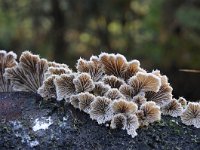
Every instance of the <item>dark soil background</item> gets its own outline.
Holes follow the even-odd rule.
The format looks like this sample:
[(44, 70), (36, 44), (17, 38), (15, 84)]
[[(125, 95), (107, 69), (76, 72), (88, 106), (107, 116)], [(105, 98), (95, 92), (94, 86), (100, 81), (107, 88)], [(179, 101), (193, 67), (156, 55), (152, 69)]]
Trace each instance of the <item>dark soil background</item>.
[[(60, 104), (56, 105), (50, 102), (40, 102), (41, 98), (37, 95), (30, 93), (18, 92), (14, 93), (0, 93), (0, 114), (1, 118), (0, 127), (0, 150), (15, 149), (22, 149), (26, 150), (31, 149), (42, 149), (46, 150), (48, 149), (91, 150), (121, 150), (134, 149), (141, 150), (156, 149), (160, 150), (164, 149), (189, 150), (200, 150), (200, 129), (195, 128), (192, 126), (186, 126), (180, 122), (180, 118), (174, 118), (166, 116), (162, 116), (162, 121), (153, 124), (148, 127), (137, 130), (138, 134), (135, 138), (131, 138), (124, 130), (112, 130), (108, 127), (99, 125), (94, 121), (91, 120), (88, 115), (73, 108), (72, 106)], [(49, 129), (43, 130), (33, 131), (34, 119), (44, 117), (48, 117), (50, 116), (54, 123), (47, 128)], [(30, 142), (38, 141), (39, 143), (31, 147)]]

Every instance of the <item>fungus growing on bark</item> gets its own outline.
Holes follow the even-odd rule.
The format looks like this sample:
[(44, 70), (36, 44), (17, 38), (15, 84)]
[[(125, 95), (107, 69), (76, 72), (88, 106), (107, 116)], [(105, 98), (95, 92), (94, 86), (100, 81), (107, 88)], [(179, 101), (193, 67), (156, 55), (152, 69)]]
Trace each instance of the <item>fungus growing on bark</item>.
[(104, 83), (110, 85), (111, 88), (118, 88), (116, 89), (120, 88), (120, 86), (124, 84), (124, 81), (123, 80), (112, 75), (110, 76), (104, 76), (103, 81)]
[(113, 129), (117, 129), (115, 128), (121, 129), (125, 129), (127, 124), (127, 120), (125, 115), (121, 113), (117, 114), (115, 114), (112, 119), (111, 122), (110, 127)]
[(47, 60), (45, 59), (39, 59), (41, 58), (37, 55), (34, 55), (31, 53), (27, 51), (23, 52), (20, 58), (19, 63), (17, 66), (11, 68), (7, 68), (4, 75), (5, 75), (7, 79), (11, 80), (11, 82), (13, 85), (14, 90), (19, 91), (29, 91), (34, 92), (36, 93), (38, 89), (42, 84), (44, 80), (44, 74), (47, 70), (48, 66)]
[(97, 82), (98, 81), (102, 78), (104, 73), (102, 69), (102, 66), (100, 62), (97, 57), (93, 56), (94, 57), (91, 57), (90, 61), (87, 61), (81, 58), (79, 59), (76, 67), (79, 73), (80, 72), (84, 72), (89, 73), (91, 77), (93, 80), (93, 81)]
[(133, 76), (139, 71), (146, 72), (140, 68), (140, 62), (137, 60), (133, 60), (127, 63), (127, 67), (124, 73), (123, 77), (126, 81), (127, 80), (131, 77)]
[(154, 123), (152, 122), (159, 121), (161, 118), (161, 113), (160, 108), (157, 104), (156, 106), (156, 103), (152, 101), (148, 101), (150, 102), (147, 102), (141, 105), (140, 110), (137, 112), (136, 113), (137, 116), (139, 121), (140, 126), (148, 126), (150, 122), (151, 123)]
[(55, 78), (54, 83), (56, 87), (57, 99), (59, 101), (63, 99), (67, 100), (68, 101), (71, 95), (74, 95), (76, 93), (75, 86), (73, 82), (74, 77), (75, 79), (75, 74), (63, 74)]
[(99, 123), (97, 124), (102, 124), (106, 122), (106, 121), (110, 121), (111, 120), (113, 116), (113, 112), (110, 105), (111, 105), (112, 100), (109, 99), (105, 97), (98, 97), (100, 96), (96, 97), (94, 101), (91, 104), (90, 118), (93, 120), (95, 120)]
[(83, 93), (78, 94), (79, 104), (79, 109), (85, 111), (83, 112), (89, 113), (90, 109), (91, 111), (90, 104), (94, 101), (95, 97), (94, 95), (87, 92)]
[(194, 102), (189, 102), (186, 108), (182, 114), (181, 117), (182, 123), (183, 123), (187, 125), (194, 125), (194, 127), (199, 128), (200, 128), (200, 103)]
[(169, 115), (175, 117), (177, 117), (181, 115), (183, 111), (182, 105), (175, 99), (174, 99), (169, 102), (169, 103), (162, 107), (162, 113), (165, 115)]
[(84, 92), (88, 92), (92, 91), (95, 87), (95, 86), (92, 79), (91, 80), (91, 76), (87, 73), (82, 73), (78, 75), (73, 81), (73, 82), (75, 86), (76, 92), (79, 93)]
[(121, 99), (119, 98), (124, 98), (124, 97), (120, 92), (118, 89), (114, 88), (110, 89), (106, 92), (104, 96), (112, 100)]
[(127, 123), (126, 127), (127, 133), (129, 136), (130, 134), (133, 139), (136, 135), (137, 137), (137, 133), (136, 130), (138, 129), (139, 125), (138, 117), (134, 114), (130, 114), (128, 115), (127, 116)]
[(181, 107), (185, 108), (187, 104), (187, 100), (183, 97), (179, 97), (178, 102), (183, 106)]
[(50, 76), (44, 81), (42, 86), (40, 87), (39, 88), (37, 92), (39, 92), (37, 93), (41, 95), (40, 96), (46, 99), (55, 98), (56, 98), (56, 88), (54, 83), (54, 79), (55, 79), (57, 75), (52, 75)]
[(103, 66), (103, 69), (107, 75), (114, 75), (114, 76), (123, 78), (124, 74), (125, 70), (126, 72), (127, 67), (127, 63), (126, 59), (123, 55), (117, 54), (116, 55), (112, 54), (103, 53), (101, 54), (100, 54), (99, 58)]
[(145, 96), (147, 99), (147, 101), (152, 101), (156, 102), (156, 104), (160, 106), (161, 107), (162, 107), (166, 104), (170, 102), (172, 99), (172, 90), (173, 90), (168, 81), (168, 80), (167, 76), (163, 75), (161, 75), (159, 70), (155, 70), (157, 71), (153, 71), (152, 73), (159, 77), (161, 80), (161, 84), (160, 88), (158, 92), (150, 91), (146, 92)]
[(161, 84), (161, 82), (160, 78), (159, 78), (155, 75), (151, 73), (138, 72), (137, 74), (129, 79), (129, 85), (133, 87), (135, 91), (139, 93), (140, 92), (147, 92), (149, 91), (158, 92), (160, 88)]
[(98, 82), (93, 83), (95, 84), (95, 86), (92, 92), (95, 96), (104, 96), (104, 95), (107, 91), (111, 89), (112, 88), (108, 85), (103, 83), (103, 82), (100, 81)]
[(131, 85), (124, 84), (120, 86), (119, 90), (127, 99), (128, 100), (132, 100), (132, 99), (135, 95), (136, 93), (133, 88), (134, 87), (129, 86)]
[(146, 101), (145, 94), (143, 94), (139, 93), (139, 94), (133, 97), (132, 101), (137, 104), (140, 109), (140, 107), (141, 105), (145, 103), (146, 103), (147, 99)]
[(76, 108), (79, 108), (79, 96), (77, 95), (73, 95), (69, 98), (71, 99), (69, 100), (72, 106)]
[(49, 67), (46, 73), (45, 74), (45, 78), (47, 78), (52, 75), (59, 75), (64, 74), (68, 74), (72, 73), (72, 70), (68, 69), (70, 68), (58, 67)]
[(126, 114), (135, 113), (137, 111), (138, 107), (134, 102), (123, 100), (125, 99), (121, 99), (113, 101), (112, 106), (112, 110), (113, 108), (114, 113), (122, 113)]
[(5, 77), (7, 76), (4, 76), (4, 75), (6, 68), (11, 68), (17, 65), (16, 59), (17, 57), (18, 56), (14, 53), (12, 51), (7, 53), (6, 51), (2, 50), (0, 50), (0, 92), (9, 92), (13, 91), (13, 88), (11, 82), (10, 84), (10, 80)]

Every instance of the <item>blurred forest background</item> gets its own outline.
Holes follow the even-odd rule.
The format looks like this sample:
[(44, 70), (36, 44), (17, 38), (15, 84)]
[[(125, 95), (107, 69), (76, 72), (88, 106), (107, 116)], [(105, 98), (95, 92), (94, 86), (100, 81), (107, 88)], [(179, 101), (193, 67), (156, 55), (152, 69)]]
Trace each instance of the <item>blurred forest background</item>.
[(156, 69), (160, 69), (162, 73), (168, 75), (171, 83), (174, 89), (174, 93), (176, 97), (183, 96), (191, 100), (200, 99), (200, 74), (181, 72), (178, 70), (183, 68), (190, 69), (200, 69), (200, 0), (0, 0), (0, 49), (12, 50), (18, 54), (27, 49), (43, 57), (59, 62), (66, 63), (73, 68), (78, 58), (82, 57), (88, 59), (92, 54), (97, 55), (104, 51), (111, 53), (120, 53), (126, 56), (128, 60), (133, 59), (137, 59), (141, 61), (141, 66), (149, 71)]

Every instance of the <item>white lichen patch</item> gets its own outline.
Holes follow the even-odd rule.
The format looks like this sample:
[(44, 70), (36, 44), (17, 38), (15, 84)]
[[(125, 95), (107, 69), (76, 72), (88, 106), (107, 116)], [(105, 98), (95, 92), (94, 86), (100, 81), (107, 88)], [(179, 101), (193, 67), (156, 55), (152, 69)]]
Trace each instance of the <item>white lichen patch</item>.
[(51, 124), (52, 126), (53, 122), (51, 118), (52, 117), (45, 118), (47, 117), (42, 117), (40, 118), (35, 119), (34, 124), (33, 128), (32, 126), (33, 131), (44, 130), (48, 129)]

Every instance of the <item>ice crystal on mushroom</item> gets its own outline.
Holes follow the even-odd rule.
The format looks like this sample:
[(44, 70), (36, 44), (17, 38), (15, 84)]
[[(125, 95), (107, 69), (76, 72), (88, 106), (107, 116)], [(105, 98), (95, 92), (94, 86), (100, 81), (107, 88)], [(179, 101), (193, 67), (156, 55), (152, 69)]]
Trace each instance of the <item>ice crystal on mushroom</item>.
[(77, 93), (84, 92), (89, 92), (93, 90), (95, 86), (92, 79), (91, 80), (91, 76), (87, 73), (82, 73), (78, 75), (73, 81), (73, 82), (75, 86), (76, 91)]
[(114, 113), (126, 113), (124, 114), (135, 113), (137, 111), (138, 107), (134, 102), (127, 101), (123, 99), (118, 99), (120, 100), (115, 100), (112, 105), (112, 110), (113, 108)]
[(67, 99), (66, 100), (70, 98), (71, 95), (75, 94), (75, 86), (73, 82), (74, 77), (75, 79), (75, 74), (63, 74), (55, 78), (54, 82), (56, 87), (57, 96), (57, 100), (59, 100), (59, 101), (63, 99)]
[(181, 119), (184, 124), (189, 125), (193, 125), (197, 128), (200, 128), (200, 103), (194, 102), (189, 102), (189, 103), (186, 108), (182, 115), (181, 114)]
[(160, 107), (156, 105), (156, 103), (152, 101), (148, 101), (150, 102), (147, 102), (141, 105), (140, 110), (136, 113), (140, 124), (140, 126), (148, 126), (149, 124), (150, 123), (154, 123), (152, 122), (159, 121), (161, 118), (161, 114)]
[(7, 79), (10, 79), (13, 85), (14, 89), (14, 90), (21, 91), (28, 91), (37, 92), (38, 89), (42, 84), (44, 80), (44, 74), (47, 70), (48, 66), (47, 60), (45, 59), (39, 59), (41, 58), (37, 55), (34, 55), (31, 53), (27, 51), (25, 52), (23, 52), (21, 56), (19, 61), (20, 61), (18, 65), (12, 68), (10, 68), (6, 69), (5, 75)]
[(161, 84), (160, 88), (158, 92), (150, 91), (146, 92), (145, 97), (146, 97), (148, 101), (152, 101), (157, 102), (155, 103), (161, 107), (168, 103), (172, 100), (172, 90), (173, 90), (169, 83), (168, 84), (168, 80), (167, 76), (163, 75), (160, 74), (160, 71), (156, 70), (157, 71), (153, 71), (152, 73), (159, 77), (161, 80)]
[(119, 128), (120, 129), (125, 129), (127, 122), (126, 116), (124, 114), (120, 113), (119, 114), (115, 114), (112, 119), (111, 122), (110, 127), (113, 129)]
[(106, 121), (110, 121), (112, 119), (113, 113), (112, 109), (111, 109), (110, 105), (112, 101), (112, 100), (109, 99), (104, 97), (96, 97), (94, 101), (91, 104), (91, 108), (90, 115), (91, 119), (95, 119), (98, 123), (99, 124), (105, 123)]
[(53, 75), (49, 77), (43, 82), (43, 84), (38, 90), (38, 94), (40, 94), (40, 96), (46, 99), (52, 98), (56, 98), (56, 88), (54, 82), (55, 77), (56, 79), (56, 75)]
[(120, 86), (124, 84), (124, 81), (123, 80), (116, 77), (112, 75), (110, 76), (106, 76), (103, 78), (103, 82), (106, 84), (110, 85), (112, 89), (113, 88), (120, 88)]
[(135, 91), (139, 92), (141, 91), (146, 92), (150, 91), (157, 92), (159, 91), (161, 85), (161, 81), (160, 78), (159, 78), (153, 74), (151, 73), (147, 73), (139, 72), (135, 75), (137, 76), (134, 76), (129, 79), (129, 85), (133, 87)]
[(124, 98), (124, 96), (120, 93), (118, 89), (114, 88), (109, 90), (105, 93), (105, 95), (104, 96), (111, 99), (112, 100), (119, 99), (120, 98)]
[(6, 76), (4, 76), (5, 70), (7, 68), (11, 68), (17, 65), (17, 64), (16, 60), (17, 56), (16, 54), (12, 52), (8, 52), (8, 54), (6, 51), (2, 50), (0, 50), (0, 92), (8, 92), (13, 91), (13, 89), (9, 79), (6, 78)]
[(169, 103), (162, 107), (162, 113), (165, 115), (172, 115), (170, 116), (176, 117), (181, 115), (183, 111), (183, 109), (180, 103), (175, 99), (174, 99), (169, 102)]
[(95, 96), (87, 92), (83, 93), (81, 93), (78, 95), (79, 103), (79, 109), (85, 111), (83, 112), (89, 113), (89, 112), (91, 108), (90, 109), (90, 104), (94, 101), (95, 97)]

